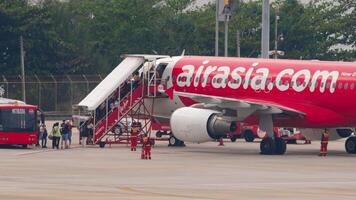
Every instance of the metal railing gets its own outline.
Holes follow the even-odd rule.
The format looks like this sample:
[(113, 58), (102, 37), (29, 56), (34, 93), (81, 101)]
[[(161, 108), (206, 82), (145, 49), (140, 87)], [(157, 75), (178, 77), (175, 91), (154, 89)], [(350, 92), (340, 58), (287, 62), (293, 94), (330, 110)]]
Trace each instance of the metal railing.
[[(67, 75), (54, 75), (51, 74), (47, 75), (25, 75), (26, 103), (39, 106), (45, 113), (56, 115), (72, 115), (72, 105), (77, 104), (95, 87), (101, 82), (106, 75), (93, 74)], [(8, 75), (0, 75), (0, 86), (3, 90), (3, 97), (21, 100), (22, 98), (22, 77), (19, 75), (6, 76)]]

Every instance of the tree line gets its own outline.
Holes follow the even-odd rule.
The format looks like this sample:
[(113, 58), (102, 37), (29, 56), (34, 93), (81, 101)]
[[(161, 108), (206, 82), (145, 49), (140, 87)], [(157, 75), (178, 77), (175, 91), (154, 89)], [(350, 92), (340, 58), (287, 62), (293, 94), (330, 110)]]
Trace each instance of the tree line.
[[(184, 49), (188, 55), (214, 55), (215, 25), (215, 4), (212, 3), (199, 8), (193, 7), (194, 0), (45, 0), (40, 0), (36, 3), (32, 3), (25, 0), (0, 0), (0, 74), (6, 75), (13, 74), (20, 74), (20, 44), (19, 39), (22, 35), (24, 39), (26, 73), (46, 74), (109, 73), (120, 61), (120, 55), (130, 53), (180, 55)], [(286, 52), (282, 58), (291, 59), (349, 60), (356, 60), (355, 42), (356, 38), (356, 2), (351, 0), (313, 0), (307, 4), (302, 4), (296, 0), (277, 0), (271, 6), (271, 50), (274, 40), (275, 6), (279, 7), (280, 19), (278, 23), (278, 49)], [(233, 12), (229, 32), (229, 50), (230, 56), (236, 56), (236, 32), (239, 31), (241, 40), (241, 57), (259, 57), (260, 51), (262, 0), (238, 2)], [(220, 53), (223, 54), (223, 26), (220, 27)]]

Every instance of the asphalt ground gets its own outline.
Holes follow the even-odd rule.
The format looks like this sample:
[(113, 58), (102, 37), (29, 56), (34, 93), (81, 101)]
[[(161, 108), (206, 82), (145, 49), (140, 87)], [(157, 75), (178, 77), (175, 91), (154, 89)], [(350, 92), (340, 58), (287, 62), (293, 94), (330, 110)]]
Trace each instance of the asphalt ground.
[(167, 147), (167, 142), (158, 142), (152, 153), (152, 160), (140, 160), (140, 151), (131, 152), (127, 145), (113, 145), (102, 149), (98, 147), (89, 147), (84, 149), (77, 145), (73, 145), (71, 149), (63, 150), (42, 149), (0, 148), (0, 155), (1, 161), (0, 168), (0, 200), (22, 199), (33, 200), (49, 200), (78, 199), (82, 200), (99, 199), (165, 199), (169, 200), (178, 199), (206, 199), (210, 200), (243, 199), (356, 199), (356, 157), (345, 153), (343, 141), (330, 142), (328, 157), (317, 157), (320, 143), (288, 145), (287, 154), (280, 156), (265, 156), (259, 154), (259, 142), (247, 143), (240, 140), (236, 143), (226, 142), (224, 147), (215, 142), (200, 144), (189, 144), (182, 148), (175, 148)]

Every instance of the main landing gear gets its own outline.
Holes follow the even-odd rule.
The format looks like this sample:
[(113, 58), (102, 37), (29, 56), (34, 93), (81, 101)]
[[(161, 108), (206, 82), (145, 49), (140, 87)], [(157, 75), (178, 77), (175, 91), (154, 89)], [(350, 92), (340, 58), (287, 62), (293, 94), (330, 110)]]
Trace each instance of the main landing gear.
[(268, 137), (264, 138), (260, 144), (260, 148), (261, 154), (266, 155), (283, 155), (286, 151), (286, 145), (285, 141), (281, 138), (277, 137), (275, 137), (273, 129), (273, 122), (272, 115), (270, 114), (261, 114), (259, 117), (259, 126), (261, 130), (267, 132)]
[(353, 137), (349, 137), (346, 141), (345, 144), (345, 148), (346, 152), (352, 154), (356, 154), (356, 138), (355, 136), (351, 136)]
[(286, 151), (286, 145), (285, 141), (281, 138), (278, 137), (274, 139), (269, 137), (265, 138), (264, 138), (260, 144), (260, 148), (261, 154), (266, 155), (283, 155)]

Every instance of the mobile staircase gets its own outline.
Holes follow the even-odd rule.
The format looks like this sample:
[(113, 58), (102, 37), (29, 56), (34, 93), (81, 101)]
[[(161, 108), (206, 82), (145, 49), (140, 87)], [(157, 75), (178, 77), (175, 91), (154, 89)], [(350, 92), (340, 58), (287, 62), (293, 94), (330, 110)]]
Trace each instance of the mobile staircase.
[[(93, 144), (98, 144), (103, 147), (107, 144), (124, 143), (128, 144), (130, 137), (130, 127), (133, 122), (141, 122), (141, 129), (143, 133), (150, 133), (151, 127), (154, 99), (157, 95), (158, 83), (158, 79), (155, 72), (155, 63), (156, 59), (165, 58), (169, 56), (151, 55), (127, 55), (121, 63), (93, 90), (74, 108), (90, 116), (88, 120), (93, 124), (92, 135), (90, 138)], [(152, 101), (146, 101), (149, 97)], [(147, 106), (148, 103), (152, 105)]]

